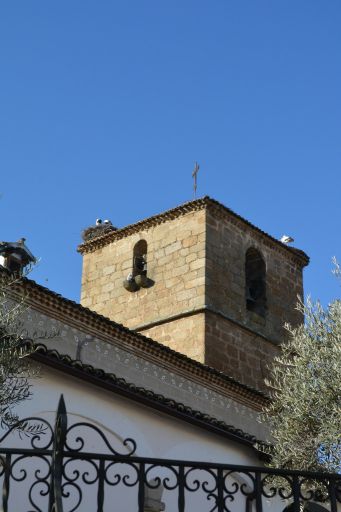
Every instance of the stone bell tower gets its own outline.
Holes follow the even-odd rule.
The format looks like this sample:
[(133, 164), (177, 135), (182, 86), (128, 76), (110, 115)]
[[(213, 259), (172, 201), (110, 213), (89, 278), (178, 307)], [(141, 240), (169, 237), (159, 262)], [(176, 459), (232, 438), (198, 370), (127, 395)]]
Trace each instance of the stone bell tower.
[(278, 346), (285, 338), (284, 322), (296, 325), (303, 319), (295, 308), (297, 297), (303, 295), (302, 272), (309, 259), (304, 252), (286, 245), (268, 235), (215, 200), (205, 197), (120, 229), (111, 227), (89, 228), (79, 249), (83, 256), (81, 304), (111, 319), (158, 341), (190, 357), (224, 372), (242, 382), (262, 390), (267, 365), (278, 351)]

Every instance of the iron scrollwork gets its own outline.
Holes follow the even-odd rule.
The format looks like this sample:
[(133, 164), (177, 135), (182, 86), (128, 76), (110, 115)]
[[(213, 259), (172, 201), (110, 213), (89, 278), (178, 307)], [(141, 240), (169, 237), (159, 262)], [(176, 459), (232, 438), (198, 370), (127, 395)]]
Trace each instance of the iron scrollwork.
[[(25, 497), (29, 512), (100, 512), (122, 510), (144, 512), (148, 510), (172, 510), (180, 512), (202, 511), (213, 512), (232, 512), (238, 510), (262, 512), (265, 504), (270, 505), (272, 510), (284, 510), (289, 504), (289, 509), (294, 511), (308, 510), (307, 505), (311, 502), (319, 503), (332, 512), (336, 512), (341, 506), (341, 475), (335, 475), (300, 472), (192, 461), (172, 460), (140, 457), (136, 455), (137, 445), (131, 437), (121, 441), (121, 447), (113, 446), (104, 433), (95, 425), (84, 422), (76, 423), (69, 426), (64, 399), (60, 397), (54, 428), (46, 421), (40, 418), (28, 418), (22, 421), (38, 422), (42, 427), (38, 433), (33, 433), (20, 448), (4, 447), (15, 427), (0, 438), (0, 479), (2, 483), (2, 512), (17, 512), (18, 499)], [(87, 450), (88, 445), (102, 448), (96, 452)], [(14, 490), (20, 484), (20, 495)], [(20, 501), (20, 511), (24, 509)]]

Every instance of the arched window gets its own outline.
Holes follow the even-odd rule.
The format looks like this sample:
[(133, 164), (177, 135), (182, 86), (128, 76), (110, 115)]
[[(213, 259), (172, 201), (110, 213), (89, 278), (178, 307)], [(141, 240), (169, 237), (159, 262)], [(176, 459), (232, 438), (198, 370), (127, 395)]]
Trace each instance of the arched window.
[(256, 313), (259, 315), (264, 317), (266, 313), (266, 267), (265, 262), (260, 252), (253, 248), (249, 248), (246, 253), (245, 264), (245, 275), (246, 297), (246, 305), (247, 309)]
[(127, 278), (123, 281), (123, 285), (125, 289), (131, 292), (135, 292), (143, 288), (147, 288), (151, 287), (155, 282), (147, 276), (147, 242), (144, 240), (139, 240), (135, 245), (133, 249), (133, 254), (132, 271), (128, 274)]
[(142, 275), (147, 276), (147, 242), (144, 240), (140, 240), (135, 244), (133, 252), (133, 277), (138, 275)]

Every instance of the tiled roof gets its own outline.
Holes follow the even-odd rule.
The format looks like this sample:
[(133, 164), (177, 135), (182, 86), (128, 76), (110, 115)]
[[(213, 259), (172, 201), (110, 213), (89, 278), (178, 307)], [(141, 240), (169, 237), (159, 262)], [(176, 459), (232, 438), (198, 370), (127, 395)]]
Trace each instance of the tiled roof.
[(262, 441), (257, 440), (256, 437), (230, 425), (207, 414), (201, 412), (174, 400), (152, 391), (128, 382), (123, 378), (119, 378), (115, 374), (106, 372), (101, 369), (97, 369), (92, 366), (73, 359), (67, 355), (61, 355), (58, 351), (48, 349), (44, 344), (33, 345), (34, 351), (31, 357), (39, 362), (44, 363), (72, 375), (107, 389), (156, 409), (194, 424), (238, 442), (249, 446), (263, 452), (268, 445)]
[(110, 243), (140, 231), (174, 219), (184, 215), (188, 213), (204, 209), (208, 209), (216, 218), (227, 217), (233, 218), (236, 221), (240, 222), (271, 242), (275, 244), (278, 249), (286, 251), (298, 262), (303, 266), (309, 264), (309, 257), (302, 251), (284, 244), (259, 228), (230, 209), (212, 198), (205, 196), (205, 197), (188, 202), (159, 214), (140, 221), (92, 239), (79, 245), (78, 250), (81, 254), (91, 252)]
[[(131, 330), (71, 300), (67, 299), (32, 280), (23, 277), (20, 283), (16, 283), (13, 289), (20, 297), (24, 293), (26, 302), (34, 308), (54, 318), (58, 318), (72, 325), (76, 325), (80, 328), (95, 330), (97, 336), (101, 336), (111, 342), (115, 341), (120, 343), (120, 347), (162, 366), (172, 371), (185, 373), (188, 378), (199, 381), (203, 385), (211, 386), (235, 399), (247, 405), (260, 409), (269, 399), (266, 394), (247, 385), (239, 382), (226, 374), (192, 359), (152, 339)], [(1, 269), (0, 277), (5, 277), (9, 275), (8, 271)]]

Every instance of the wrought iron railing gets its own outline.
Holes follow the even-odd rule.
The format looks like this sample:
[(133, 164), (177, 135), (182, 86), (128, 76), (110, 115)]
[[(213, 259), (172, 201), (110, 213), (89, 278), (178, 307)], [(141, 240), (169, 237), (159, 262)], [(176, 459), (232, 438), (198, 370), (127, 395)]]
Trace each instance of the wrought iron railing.
[[(12, 431), (7, 432), (0, 440), (0, 477), (2, 481), (2, 512), (9, 512), (107, 512), (155, 512), (163, 510), (171, 512), (253, 512), (290, 510), (294, 512), (327, 510), (334, 512), (341, 510), (341, 475), (276, 470), (267, 468), (140, 457), (136, 456), (136, 442), (132, 439), (124, 439), (118, 451), (108, 440), (107, 436), (95, 425), (83, 422), (67, 426), (67, 415), (64, 401), (62, 396), (58, 407), (54, 429), (46, 420), (39, 418), (29, 418), (43, 426), (44, 435), (34, 434), (30, 437), (28, 447), (4, 447)], [(96, 448), (101, 444), (104, 449), (87, 451), (87, 443)], [(91, 433), (90, 437), (85, 435), (86, 431)]]

